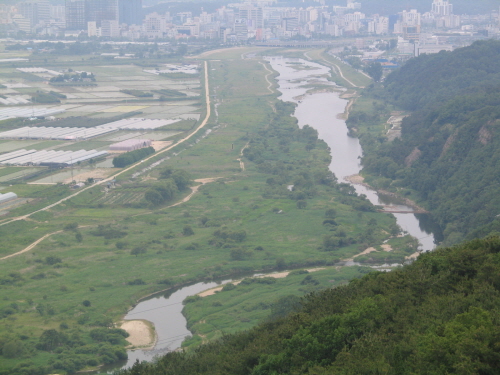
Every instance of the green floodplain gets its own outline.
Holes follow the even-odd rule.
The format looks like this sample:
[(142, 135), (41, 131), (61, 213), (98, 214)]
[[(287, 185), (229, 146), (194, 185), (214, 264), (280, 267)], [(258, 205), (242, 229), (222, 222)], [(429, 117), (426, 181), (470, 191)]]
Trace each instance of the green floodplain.
[[(68, 372), (89, 369), (124, 358), (127, 333), (113, 327), (140, 298), (151, 293), (195, 282), (260, 271), (264, 272), (321, 268), (308, 274), (299, 272), (267, 283), (245, 283), (186, 305), (185, 312), (194, 334), (184, 345), (189, 348), (225, 333), (249, 328), (280, 310), (280, 297), (295, 296), (345, 283), (370, 271), (367, 267), (337, 267), (338, 262), (355, 257), (370, 246), (379, 250), (376, 255), (356, 260), (401, 263), (416, 250), (416, 241), (408, 236), (402, 238), (393, 216), (379, 212), (365, 199), (356, 196), (349, 187), (336, 181), (328, 170), (329, 156), (327, 148), (312, 129), (300, 130), (292, 115), (293, 105), (279, 102), (272, 72), (259, 56), (273, 54), (304, 57), (304, 51), (240, 49), (202, 55), (189, 61), (200, 65), (201, 75), (188, 85), (154, 75), (155, 90), (192, 90), (198, 97), (193, 101), (160, 102), (154, 97), (141, 98), (140, 103), (124, 103), (121, 90), (128, 89), (147, 75), (135, 66), (112, 67), (113, 62), (78, 66), (73, 62), (73, 70), (94, 71), (97, 86), (89, 89), (87, 95), (75, 95), (71, 100), (75, 110), (66, 114), (96, 119), (134, 116), (138, 111), (150, 118), (160, 118), (166, 114), (197, 114), (198, 121), (186, 120), (166, 127), (175, 134), (164, 139), (173, 143), (143, 161), (123, 169), (110, 168), (102, 177), (117, 176), (113, 188), (95, 182), (77, 191), (64, 184), (42, 185), (29, 183), (43, 177), (46, 181), (53, 172), (49, 170), (3, 185), (2, 192), (12, 191), (29, 202), (12, 209), (0, 219), (0, 346), (2, 350), (0, 374)], [(353, 90), (370, 83), (367, 78), (316, 49), (305, 56), (320, 62), (334, 64), (331, 79)], [(0, 123), (0, 131), (25, 126), (16, 119)], [(6, 83), (15, 68), (1, 66), (0, 83)], [(19, 172), (22, 167), (0, 167), (0, 177)], [(108, 108), (96, 108), (95, 95), (109, 99)], [(32, 77), (36, 90), (56, 90)], [(104, 139), (87, 141), (94, 147), (111, 143)], [(30, 214), (70, 196), (75, 195), (49, 209)], [(40, 148), (61, 147), (60, 143), (46, 142)], [(129, 73), (126, 81), (121, 79), (125, 71), (136, 71), (136, 78)], [(96, 165), (81, 165), (91, 175)], [(387, 240), (392, 249), (390, 253), (380, 247)], [(159, 160), (164, 161), (149, 170), (144, 168)], [(61, 61), (43, 68), (61, 68)], [(78, 97), (90, 102), (78, 107)], [(286, 188), (289, 184), (295, 184), (293, 193)], [(73, 150), (78, 144), (61, 146)]]

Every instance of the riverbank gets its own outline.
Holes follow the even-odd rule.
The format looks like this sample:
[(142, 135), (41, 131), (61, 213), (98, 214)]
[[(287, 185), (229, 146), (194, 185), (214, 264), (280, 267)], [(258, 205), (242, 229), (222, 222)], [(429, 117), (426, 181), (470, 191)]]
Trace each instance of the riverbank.
[[(360, 185), (365, 187), (368, 189), (375, 191), (379, 194), (391, 197), (401, 201), (401, 204), (408, 206), (412, 208), (414, 213), (419, 213), (428, 214), (429, 212), (424, 208), (420, 206), (415, 202), (411, 199), (402, 197), (395, 193), (391, 192), (381, 189), (377, 189), (368, 184), (364, 181), (364, 177), (358, 174), (354, 174), (356, 175), (352, 175), (344, 177), (344, 180), (352, 184), (356, 185)], [(382, 210), (385, 212), (391, 212), (386, 210)]]
[[(196, 294), (201, 297), (205, 297), (216, 294), (218, 292), (222, 291), (225, 285), (230, 284), (237, 285), (241, 283), (243, 279), (232, 281), (217, 287), (206, 290)], [(254, 278), (263, 278), (268, 277), (278, 279), (287, 277), (292, 271), (286, 271), (256, 276)], [(310, 273), (326, 269), (324, 266), (319, 268), (307, 269), (306, 271)]]
[(130, 344), (126, 349), (138, 349), (149, 350), (153, 349), (157, 342), (158, 338), (153, 323), (145, 320), (126, 320), (121, 322), (120, 328), (126, 331), (130, 335), (126, 339)]

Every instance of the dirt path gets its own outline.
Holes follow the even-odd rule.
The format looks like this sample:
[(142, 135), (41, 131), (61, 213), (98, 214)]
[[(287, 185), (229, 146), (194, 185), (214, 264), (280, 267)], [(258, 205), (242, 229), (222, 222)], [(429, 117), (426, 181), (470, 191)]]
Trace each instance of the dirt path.
[(36, 213), (48, 210), (80, 194), (85, 191), (90, 189), (98, 185), (104, 184), (129, 171), (137, 166), (154, 158), (163, 153), (168, 151), (193, 137), (201, 129), (206, 125), (211, 115), (211, 106), (209, 90), (208, 69), (208, 64), (206, 60), (204, 63), (205, 73), (205, 89), (206, 111), (206, 116), (200, 125), (191, 133), (174, 144), (136, 163), (105, 179), (81, 189), (73, 194), (45, 207), (25, 215), (14, 218), (0, 223), (1, 226), (17, 221), (25, 219)]
[[(47, 238), (53, 235), (64, 232), (62, 231), (64, 230), (58, 230), (60, 231), (53, 232), (45, 235), (24, 249), (20, 251), (1, 258), (0, 257), (0, 261), (16, 256), (20, 255), (29, 251), (36, 247), (37, 245)], [(78, 229), (83, 228), (94, 227), (97, 225), (87, 225), (83, 226), (79, 226)], [(30, 221), (34, 221), (28, 218), (25, 220)]]
[[(208, 183), (212, 182), (220, 178), (221, 177), (216, 177), (212, 178), (208, 178), (193, 180), (196, 182), (202, 183), (199, 185), (190, 187), (191, 191), (191, 193), (185, 197), (180, 201), (175, 203), (175, 204), (170, 205), (163, 208), (161, 209), (165, 209), (177, 206), (184, 203), (189, 201), (194, 195), (194, 194), (198, 192), (199, 188), (205, 184)], [(139, 213), (141, 214), (132, 215), (132, 217), (147, 215), (156, 212), (154, 211), (147, 211), (149, 212)]]
[(220, 178), (221, 177), (215, 177), (213, 178), (198, 179), (194, 181), (197, 182), (201, 183), (201, 185), (193, 186), (195, 187), (190, 187), (192, 191), (191, 193), (180, 201), (172, 205), (165, 207), (166, 208), (174, 207), (186, 202), (188, 202), (199, 189), (202, 186), (207, 183), (213, 182), (214, 181)]
[(241, 149), (240, 154), (240, 158), (236, 159), (240, 164), (240, 169), (243, 171), (245, 171), (245, 165), (243, 161), (242, 160), (244, 150), (249, 147), (249, 142)]
[[(340, 66), (334, 63), (327, 60), (323, 57), (320, 58), (328, 65), (334, 68), (334, 69), (338, 75), (352, 86), (358, 88), (364, 88), (364, 86), (359, 86), (355, 84), (347, 78), (344, 75)], [(310, 60), (314, 60), (309, 56), (307, 52), (306, 53), (305, 51), (304, 56)]]
[(269, 69), (265, 63), (259, 62), (269, 73), (265, 76), (265, 80), (267, 81), (268, 85), (267, 89), (271, 92), (269, 93), (274, 93), (274, 90), (272, 89), (273, 85), (271, 81), (269, 80), (269, 76), (273, 74), (273, 71)]
[(12, 257), (20, 255), (27, 252), (31, 250), (35, 247), (41, 242), (47, 238), (53, 235), (63, 232), (63, 230), (60, 230), (55, 232), (47, 234), (42, 237), (24, 249), (20, 251), (10, 255), (0, 258), (0, 261), (5, 260)]

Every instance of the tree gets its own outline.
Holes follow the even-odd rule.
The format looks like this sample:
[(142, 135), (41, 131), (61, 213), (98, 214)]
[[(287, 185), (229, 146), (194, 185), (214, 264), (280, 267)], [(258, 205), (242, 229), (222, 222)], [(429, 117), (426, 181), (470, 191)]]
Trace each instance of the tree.
[(41, 336), (37, 345), (38, 349), (47, 351), (51, 351), (65, 342), (65, 335), (58, 332), (54, 329), (50, 329), (44, 331)]
[(155, 189), (149, 189), (145, 194), (145, 199), (153, 206), (157, 206), (161, 205), (164, 201), (164, 199), (161, 194), (160, 192), (159, 192)]
[(91, 302), (88, 300), (84, 300), (82, 303), (82, 305), (86, 307), (90, 307), (91, 306)]
[(194, 232), (191, 226), (187, 225), (185, 225), (183, 229), (183, 235), (185, 236), (189, 236), (194, 235)]
[(296, 204), (298, 209), (302, 209), (306, 208), (307, 204), (308, 203), (304, 200), (298, 200)]
[(137, 247), (135, 247), (135, 248), (131, 250), (131, 255), (135, 255), (136, 257), (141, 254), (145, 254), (147, 251), (147, 249), (145, 247), (141, 246)]
[(334, 208), (330, 208), (325, 211), (325, 217), (330, 218), (335, 218), (337, 213), (335, 209)]
[(375, 82), (379, 82), (381, 80), (383, 73), (382, 65), (377, 62), (373, 62), (365, 69), (367, 74), (371, 77), (372, 77)]
[(23, 355), (25, 351), (25, 350), (24, 346), (22, 342), (16, 339), (4, 343), (6, 344), (3, 345), (2, 352), (3, 356), (7, 358), (17, 358)]
[(83, 241), (83, 237), (81, 233), (79, 232), (78, 231), (75, 235), (75, 238), (77, 242), (81, 243)]

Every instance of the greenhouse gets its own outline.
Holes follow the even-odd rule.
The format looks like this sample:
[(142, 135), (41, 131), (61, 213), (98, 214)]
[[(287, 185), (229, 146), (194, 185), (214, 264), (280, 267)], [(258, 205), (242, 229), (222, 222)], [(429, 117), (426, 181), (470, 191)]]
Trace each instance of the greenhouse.
[(148, 139), (130, 139), (124, 141), (113, 144), (109, 147), (110, 151), (120, 151), (127, 152), (147, 147), (149, 147), (152, 145), (152, 141)]
[(0, 204), (3, 203), (13, 200), (18, 198), (18, 197), (15, 193), (11, 192), (5, 194), (1, 194), (0, 192)]

